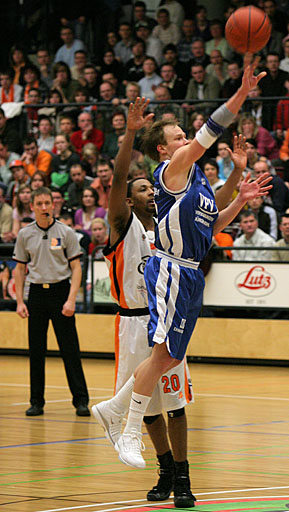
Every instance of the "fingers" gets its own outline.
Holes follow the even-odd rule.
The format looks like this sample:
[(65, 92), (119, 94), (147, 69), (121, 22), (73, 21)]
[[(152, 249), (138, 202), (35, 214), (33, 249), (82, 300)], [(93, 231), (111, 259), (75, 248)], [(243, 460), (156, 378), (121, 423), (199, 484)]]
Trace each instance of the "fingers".
[(256, 78), (257, 80), (257, 85), (258, 83), (261, 79), (267, 75), (268, 74), (264, 71), (260, 73), (259, 73)]

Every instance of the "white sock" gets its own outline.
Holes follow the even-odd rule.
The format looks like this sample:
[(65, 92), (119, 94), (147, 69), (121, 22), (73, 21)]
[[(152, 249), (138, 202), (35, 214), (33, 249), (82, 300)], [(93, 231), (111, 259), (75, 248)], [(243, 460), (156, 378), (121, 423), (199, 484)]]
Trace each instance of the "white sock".
[(121, 413), (122, 414), (127, 412), (128, 411), (135, 379), (134, 375), (133, 374), (117, 393), (110, 401), (111, 406), (113, 411), (117, 413)]
[(128, 433), (132, 428), (136, 429), (139, 432), (141, 432), (142, 421), (149, 403), (151, 399), (151, 397), (132, 392), (127, 421), (124, 431), (124, 433)]

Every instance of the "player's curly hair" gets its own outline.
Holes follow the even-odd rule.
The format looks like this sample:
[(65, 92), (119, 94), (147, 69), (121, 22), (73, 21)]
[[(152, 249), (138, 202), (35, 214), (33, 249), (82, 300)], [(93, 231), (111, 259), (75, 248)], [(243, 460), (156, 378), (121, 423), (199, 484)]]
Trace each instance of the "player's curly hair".
[(159, 162), (159, 153), (156, 147), (160, 144), (164, 145), (167, 143), (164, 132), (164, 127), (169, 125), (172, 126), (176, 126), (178, 122), (171, 120), (159, 120), (151, 125), (151, 127), (146, 130), (142, 136), (142, 141), (141, 148), (143, 152), (147, 155), (153, 160)]

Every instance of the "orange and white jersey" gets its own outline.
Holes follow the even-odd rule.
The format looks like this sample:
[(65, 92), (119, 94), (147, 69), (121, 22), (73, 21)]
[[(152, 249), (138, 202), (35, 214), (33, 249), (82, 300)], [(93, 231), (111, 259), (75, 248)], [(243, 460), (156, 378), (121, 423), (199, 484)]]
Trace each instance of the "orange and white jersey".
[(155, 249), (154, 242), (154, 231), (146, 231), (143, 225), (136, 215), (132, 212), (125, 231), (116, 243), (112, 246), (107, 246), (103, 252), (109, 269), (109, 274), (111, 282), (111, 294), (114, 301), (122, 308), (130, 309), (143, 308), (148, 306), (146, 287), (144, 277), (144, 269), (146, 262)]

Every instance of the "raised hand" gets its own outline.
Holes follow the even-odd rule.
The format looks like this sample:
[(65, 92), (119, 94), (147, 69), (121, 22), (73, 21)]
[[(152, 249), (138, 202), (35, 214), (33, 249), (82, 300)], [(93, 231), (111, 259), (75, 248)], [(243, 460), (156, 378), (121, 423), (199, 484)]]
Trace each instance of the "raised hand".
[(226, 148), (230, 155), (232, 162), (233, 160), (235, 170), (239, 169), (244, 170), (246, 167), (247, 163), (246, 142), (246, 137), (245, 137), (241, 135), (237, 136), (234, 136), (233, 148), (233, 152), (229, 147)]
[(249, 172), (241, 184), (240, 189), (240, 194), (242, 198), (246, 202), (257, 197), (262, 197), (260, 196), (268, 195), (269, 191), (273, 186), (268, 184), (272, 179), (271, 173), (265, 173), (261, 175), (255, 180), (251, 181), (251, 174)]
[(242, 88), (246, 90), (248, 92), (258, 84), (261, 79), (267, 75), (268, 74), (264, 71), (260, 73), (256, 76), (255, 77), (254, 72), (260, 61), (260, 57), (259, 56), (255, 57), (252, 63), (250, 65), (249, 63), (251, 60), (252, 55), (249, 53), (245, 55), (244, 62), (244, 71), (242, 81)]
[(127, 121), (127, 129), (137, 131), (144, 127), (146, 123), (153, 119), (154, 115), (152, 112), (144, 117), (144, 113), (149, 104), (150, 100), (143, 97), (142, 98), (138, 97), (134, 104), (130, 103), (128, 112)]

